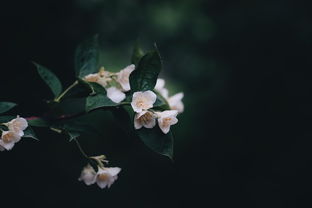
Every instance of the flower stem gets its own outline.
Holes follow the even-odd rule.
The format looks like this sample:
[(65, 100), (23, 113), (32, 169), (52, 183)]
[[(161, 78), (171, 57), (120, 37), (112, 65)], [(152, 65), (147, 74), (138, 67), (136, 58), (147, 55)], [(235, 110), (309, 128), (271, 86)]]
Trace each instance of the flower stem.
[(56, 98), (53, 100), (56, 102), (60, 102), (60, 101), (70, 90), (76, 86), (79, 82), (76, 80), (73, 84), (68, 87), (65, 91)]
[(78, 148), (82, 155), (89, 160), (90, 158), (85, 152), (82, 148), (80, 144), (77, 139), (74, 139), (74, 141), (75, 141)]

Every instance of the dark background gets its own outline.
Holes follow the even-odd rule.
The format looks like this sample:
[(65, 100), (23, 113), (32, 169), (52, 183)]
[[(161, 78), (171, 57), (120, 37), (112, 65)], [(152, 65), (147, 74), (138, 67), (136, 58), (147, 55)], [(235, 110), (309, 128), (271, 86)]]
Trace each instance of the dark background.
[(65, 86), (74, 82), (73, 55), (77, 44), (95, 34), (100, 32), (104, 54), (105, 66), (108, 70), (118, 70), (129, 64), (129, 59), (134, 42), (138, 38), (147, 49), (156, 41), (164, 61), (163, 77), (167, 79), (173, 92), (184, 91), (185, 112), (179, 117), (180, 123), (173, 128), (175, 136), (175, 163), (150, 151), (138, 140), (122, 132), (109, 114), (104, 113), (99, 138), (81, 137), (81, 142), (89, 154), (107, 154), (112, 166), (118, 166), (123, 169), (117, 182), (110, 189), (100, 190), (96, 185), (88, 187), (77, 180), (85, 162), (74, 143), (68, 143), (66, 137), (44, 129), (36, 129), (40, 142), (23, 139), (11, 152), (0, 152), (0, 206), (17, 207), (235, 207), (311, 207), (312, 163), (312, 141), (311, 60), (312, 30), (309, 4), (299, 1), (228, 1), (221, 0), (132, 1), (80, 0), (68, 1), (46, 0), (30, 1), (3, 1), (0, 5), (0, 75), (1, 101), (11, 101), (19, 103), (19, 107), (11, 113), (25, 116), (40, 115), (45, 109), (43, 100), (52, 98), (52, 94), (40, 79), (30, 61), (35, 61), (48, 67), (59, 76)]

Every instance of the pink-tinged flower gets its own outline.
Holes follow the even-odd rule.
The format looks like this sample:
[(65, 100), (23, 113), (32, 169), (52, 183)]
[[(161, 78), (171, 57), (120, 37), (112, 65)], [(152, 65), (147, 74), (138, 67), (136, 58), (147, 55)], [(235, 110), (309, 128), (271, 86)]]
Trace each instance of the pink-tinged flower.
[(2, 134), (0, 141), (0, 146), (6, 149), (7, 150), (11, 150), (14, 146), (16, 142), (20, 141), (21, 137), (22, 136), (20, 136), (16, 133), (12, 131), (3, 131)]
[(143, 127), (144, 126), (146, 128), (153, 128), (156, 124), (156, 115), (153, 113), (149, 111), (143, 111), (141, 112), (136, 114), (134, 120), (134, 125), (135, 129), (139, 129)]
[(147, 110), (153, 107), (153, 105), (155, 102), (157, 97), (155, 93), (149, 90), (150, 91), (140, 92), (135, 92), (133, 95), (131, 105), (134, 111), (138, 113), (142, 112), (143, 110)]
[(87, 185), (90, 185), (95, 183), (96, 179), (96, 173), (92, 166), (89, 163), (88, 165), (84, 167), (81, 173), (81, 175), (79, 179), (77, 180), (82, 181)]
[(180, 92), (182, 93), (178, 93), (168, 98), (168, 100), (167, 100), (169, 104), (170, 108), (170, 109), (175, 110), (179, 111), (178, 112), (178, 113), (182, 113), (184, 110), (184, 105), (182, 101), (183, 97), (184, 97), (184, 93)]
[(121, 168), (117, 167), (107, 168), (103, 167), (99, 167), (96, 176), (96, 182), (98, 186), (102, 189), (106, 187), (110, 188), (110, 187), (118, 177), (118, 175), (121, 170)]
[(178, 113), (178, 111), (176, 110), (167, 110), (165, 111), (156, 113), (158, 117), (158, 124), (163, 133), (166, 134), (170, 131), (170, 127), (178, 122), (178, 119), (176, 117)]
[(28, 123), (27, 120), (21, 117), (17, 116), (17, 118), (12, 120), (6, 124), (9, 130), (9, 131), (13, 132), (17, 134), (21, 137), (25, 134), (24, 133), (23, 131), (28, 127)]
[(165, 86), (165, 80), (160, 78), (158, 78), (156, 83), (155, 90), (159, 92), (165, 99), (167, 99), (169, 95), (168, 89), (167, 89), (163, 86)]
[(126, 96), (122, 91), (115, 87), (111, 87), (106, 90), (107, 92), (107, 97), (111, 99), (112, 101), (116, 103), (120, 103), (122, 101), (126, 98)]
[(117, 74), (117, 81), (121, 86), (123, 90), (124, 92), (125, 90), (125, 92), (130, 90), (130, 85), (129, 80), (130, 74), (134, 71), (135, 67), (136, 66), (132, 64), (128, 66), (119, 72)]

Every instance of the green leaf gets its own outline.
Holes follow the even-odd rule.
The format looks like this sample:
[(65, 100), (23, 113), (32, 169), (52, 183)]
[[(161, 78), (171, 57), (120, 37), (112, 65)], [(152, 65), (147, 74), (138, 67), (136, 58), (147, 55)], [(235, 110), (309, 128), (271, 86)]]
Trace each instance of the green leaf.
[(86, 111), (88, 112), (95, 109), (106, 107), (111, 107), (119, 105), (118, 103), (115, 103), (108, 98), (105, 94), (97, 94), (93, 96), (89, 96), (87, 97), (86, 106)]
[(158, 126), (153, 127), (155, 128), (149, 129), (142, 127), (141, 129), (137, 130), (137, 133), (140, 138), (144, 143), (147, 146), (154, 151), (158, 153), (166, 156), (170, 158), (171, 159), (173, 159), (173, 137), (171, 132), (167, 133), (169, 134), (164, 134), (160, 129)]
[(30, 126), (39, 127), (49, 127), (50, 125), (51, 124), (47, 121), (41, 118), (31, 118), (27, 120), (27, 121)]
[(140, 60), (136, 68), (130, 75), (130, 84), (132, 92), (141, 91), (153, 90), (156, 84), (157, 79), (159, 74), (162, 67), (161, 59), (158, 51), (156, 47), (155, 50), (149, 52), (144, 55)]
[(32, 128), (29, 126), (28, 127), (25, 131), (24, 129), (24, 136), (23, 137), (27, 138), (31, 138), (37, 140), (39, 140)]
[(62, 90), (62, 85), (60, 81), (54, 73), (53, 73), (45, 67), (42, 66), (34, 62), (33, 62), (36, 67), (37, 67), (37, 71), (38, 73), (45, 82), (49, 87), (53, 93), (55, 97), (56, 97), (61, 94)]
[(133, 133), (135, 133), (141, 140), (144, 144), (152, 150), (158, 153), (168, 157), (171, 159), (173, 158), (173, 136), (171, 132), (170, 131), (167, 135), (163, 133), (158, 126), (156, 126), (152, 129), (148, 129), (143, 127), (141, 129), (137, 130), (134, 129), (134, 122), (133, 124), (135, 114), (132, 109), (131, 106), (123, 106), (119, 109), (117, 109), (113, 111), (113, 113), (118, 122), (122, 123), (127, 133), (131, 135)]
[(76, 76), (81, 78), (92, 73), (95, 73), (99, 71), (99, 65), (100, 49), (98, 41), (98, 35), (96, 35), (90, 39), (87, 40), (78, 46), (75, 53), (75, 66)]
[(4, 113), (10, 110), (17, 105), (17, 104), (10, 102), (0, 102), (0, 113)]
[(144, 56), (144, 52), (143, 51), (139, 46), (138, 42), (137, 41), (134, 47), (131, 59), (131, 63), (135, 65), (137, 65), (140, 59)]

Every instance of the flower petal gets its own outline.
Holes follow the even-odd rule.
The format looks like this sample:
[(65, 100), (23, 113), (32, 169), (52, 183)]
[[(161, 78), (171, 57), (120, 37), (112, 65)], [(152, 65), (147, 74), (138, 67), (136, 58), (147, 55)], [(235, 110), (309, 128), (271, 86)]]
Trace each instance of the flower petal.
[(116, 103), (120, 103), (121, 101), (125, 99), (126, 95), (120, 90), (115, 87), (111, 87), (107, 89), (107, 97), (111, 99), (112, 101)]

